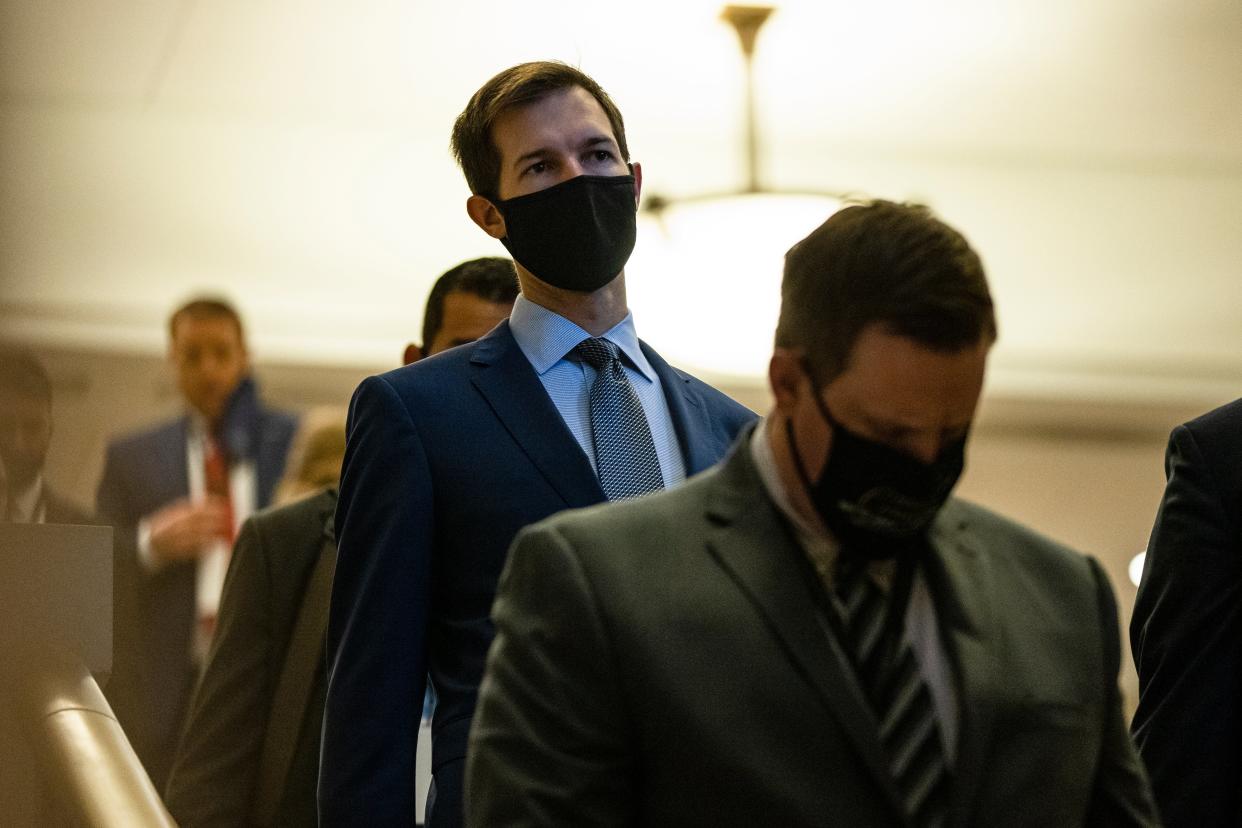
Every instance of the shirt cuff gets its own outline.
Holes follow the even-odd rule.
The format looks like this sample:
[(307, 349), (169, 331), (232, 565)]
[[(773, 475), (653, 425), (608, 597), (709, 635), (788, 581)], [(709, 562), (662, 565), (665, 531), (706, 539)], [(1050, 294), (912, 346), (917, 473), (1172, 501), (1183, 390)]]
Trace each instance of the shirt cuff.
[(163, 567), (163, 562), (156, 557), (151, 545), (151, 528), (149, 519), (141, 518), (137, 526), (137, 559), (142, 569), (149, 573), (154, 573)]

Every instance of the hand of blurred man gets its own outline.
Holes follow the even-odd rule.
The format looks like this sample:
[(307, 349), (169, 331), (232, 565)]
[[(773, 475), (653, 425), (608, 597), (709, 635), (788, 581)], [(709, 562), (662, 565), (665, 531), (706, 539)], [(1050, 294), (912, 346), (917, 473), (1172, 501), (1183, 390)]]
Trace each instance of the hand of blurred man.
[(151, 529), (150, 548), (154, 559), (166, 563), (197, 559), (203, 555), (215, 540), (230, 537), (228, 508), (226, 500), (218, 496), (210, 496), (205, 500), (193, 502), (188, 499), (180, 499), (152, 514), (149, 519)]

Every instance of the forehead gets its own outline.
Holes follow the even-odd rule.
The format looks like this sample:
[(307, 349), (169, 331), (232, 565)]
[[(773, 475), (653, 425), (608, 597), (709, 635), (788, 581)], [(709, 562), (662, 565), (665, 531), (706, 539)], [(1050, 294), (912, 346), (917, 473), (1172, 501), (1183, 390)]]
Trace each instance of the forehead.
[(506, 109), (494, 121), (491, 132), (492, 139), (499, 153), (503, 172), (516, 159), (525, 154), (542, 149), (557, 149), (572, 147), (601, 136), (616, 141), (610, 121), (601, 104), (585, 89), (579, 86), (571, 86), (550, 93), (535, 101)]
[(932, 349), (907, 337), (889, 332), (878, 324), (864, 329), (855, 343), (846, 370), (829, 385), (856, 413), (883, 424), (916, 429), (958, 427), (970, 424), (981, 392), (991, 342), (985, 338), (976, 344), (948, 352)]
[(235, 320), (225, 315), (210, 315), (196, 316), (184, 315), (177, 320), (173, 330), (173, 344), (178, 347), (187, 345), (218, 344), (229, 343), (241, 345), (240, 330)]

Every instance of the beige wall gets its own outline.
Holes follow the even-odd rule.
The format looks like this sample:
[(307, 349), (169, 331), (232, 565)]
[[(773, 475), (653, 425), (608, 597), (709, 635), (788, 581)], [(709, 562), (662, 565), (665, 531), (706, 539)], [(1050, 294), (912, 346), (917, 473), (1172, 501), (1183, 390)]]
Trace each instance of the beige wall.
[[(1132, 711), (1137, 689), (1125, 634), (1136, 590), (1126, 575), (1130, 558), (1144, 548), (1163, 486), (1163, 451), (1169, 428), (1225, 399), (1143, 405), (992, 396), (985, 398), (971, 443), (967, 471), (959, 488), (959, 495), (995, 509), (1073, 547), (1098, 557), (1109, 572), (1118, 601), (1125, 653), (1121, 684)], [(105, 444), (109, 436), (177, 413), (176, 396), (163, 362), (154, 356), (45, 349), (40, 354), (54, 377), (56, 432), (47, 472), (53, 484), (85, 503), (90, 503), (100, 473)], [(360, 378), (391, 365), (336, 367), (265, 363), (257, 368), (267, 399), (296, 410), (319, 404), (344, 404)], [(768, 407), (768, 395), (754, 384), (726, 389), (761, 413)]]

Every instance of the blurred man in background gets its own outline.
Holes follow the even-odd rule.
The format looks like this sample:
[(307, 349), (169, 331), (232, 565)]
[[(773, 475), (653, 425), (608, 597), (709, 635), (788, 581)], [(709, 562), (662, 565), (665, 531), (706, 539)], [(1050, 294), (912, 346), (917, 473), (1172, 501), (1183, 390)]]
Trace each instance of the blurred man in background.
[(189, 696), (211, 640), (233, 536), (245, 517), (271, 502), (295, 428), (294, 417), (263, 405), (253, 379), (240, 315), (228, 302), (213, 298), (197, 298), (183, 305), (169, 318), (170, 360), (186, 410), (183, 417), (113, 441), (108, 447), (96, 501), (99, 518), (115, 527), (114, 600), (115, 634), (115, 670), (108, 694), (120, 721), (157, 788), (165, 781)]
[[(344, 416), (308, 412), (290, 455), (289, 470), (279, 488), (282, 505), (256, 514), (241, 529), (225, 584), (218, 629), (202, 679), (194, 695), (186, 727), (167, 788), (166, 804), (181, 826), (250, 825), (316, 826), (316, 790), (325, 687), (323, 636), (336, 551), (332, 519), (337, 499), (336, 485), (345, 448)], [(511, 260), (491, 257), (464, 262), (442, 275), (431, 289), (423, 319), (422, 345), (408, 345), (404, 357), (406, 364), (482, 337), (509, 315), (518, 289)]]
[(31, 353), (14, 348), (0, 348), (0, 462), (6, 482), (5, 502), (0, 504), (0, 520), (17, 523), (89, 523), (93, 520), (87, 512), (53, 490), (44, 479), (43, 471), (53, 432), (51, 380), (42, 365)]

